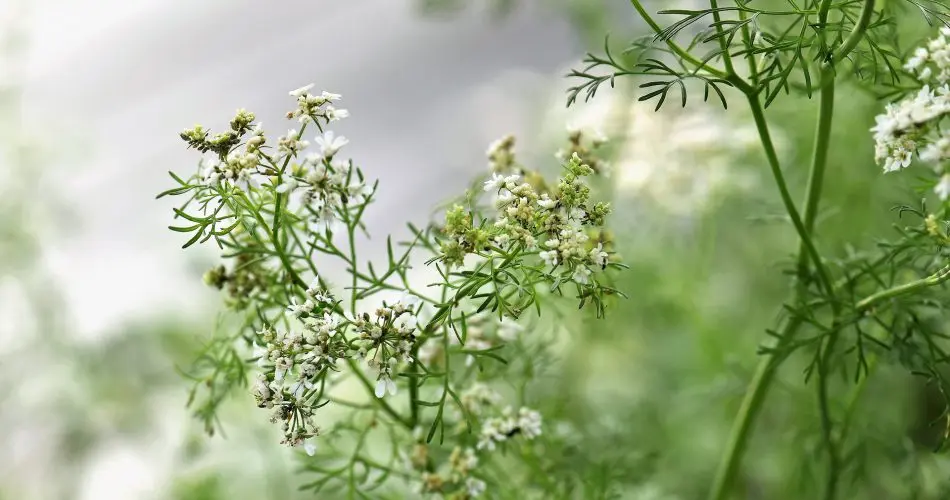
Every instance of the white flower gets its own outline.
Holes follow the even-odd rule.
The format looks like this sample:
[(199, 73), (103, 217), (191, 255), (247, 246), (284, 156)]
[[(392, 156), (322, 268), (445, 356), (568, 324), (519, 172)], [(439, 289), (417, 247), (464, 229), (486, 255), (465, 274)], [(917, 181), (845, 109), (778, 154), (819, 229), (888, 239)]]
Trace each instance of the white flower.
[(934, 191), (942, 201), (946, 201), (950, 195), (950, 173), (944, 173), (941, 178), (937, 185), (935, 186)]
[(537, 202), (539, 206), (545, 209), (553, 209), (556, 205), (558, 201), (550, 199), (547, 193), (543, 193)]
[(252, 357), (257, 358), (257, 366), (263, 366), (267, 364), (267, 356), (269, 352), (267, 348), (259, 345), (255, 345), (252, 351)]
[(347, 109), (338, 109), (332, 106), (328, 105), (325, 109), (327, 120), (332, 121), (336, 121), (345, 118), (349, 117), (350, 113)]
[(923, 47), (918, 47), (915, 51), (913, 56), (908, 60), (903, 68), (909, 71), (913, 71), (917, 70), (921, 66), (926, 63), (930, 55), (927, 49)]
[(289, 95), (294, 97), (299, 98), (308, 94), (310, 90), (314, 87), (313, 83), (309, 84), (289, 92)]
[(477, 497), (484, 493), (486, 486), (485, 482), (475, 478), (470, 477), (467, 478), (465, 483), (467, 492), (470, 497)]
[(256, 397), (262, 400), (267, 400), (271, 398), (272, 393), (263, 374), (259, 374), (258, 378), (255, 382), (252, 388), (252, 394)]
[(504, 182), (505, 177), (497, 173), (493, 173), (491, 178), (484, 182), (484, 191), (489, 192), (497, 192), (500, 188)]
[(335, 101), (340, 99), (342, 95), (325, 91), (322, 91), (321, 96), (322, 99), (326, 101)]
[(321, 136), (317, 136), (315, 140), (318, 146), (320, 146), (322, 155), (326, 158), (331, 157), (340, 149), (350, 142), (343, 136), (336, 136), (332, 130), (328, 130)]
[(950, 158), (950, 136), (944, 136), (925, 147), (919, 154), (920, 159), (929, 163), (936, 163), (946, 159)]
[(306, 453), (310, 456), (314, 456), (317, 446), (315, 437), (311, 437), (303, 440), (303, 447)]
[(357, 182), (347, 187), (348, 194), (351, 201), (356, 204), (362, 204), (373, 192), (373, 188), (365, 183)]
[(609, 256), (607, 252), (603, 251), (603, 244), (599, 242), (596, 247), (592, 249), (589, 255), (591, 262), (595, 265), (602, 268), (606, 265)]
[(383, 398), (387, 391), (391, 396), (395, 396), (397, 393), (397, 389), (396, 385), (392, 380), (389, 375), (384, 373), (378, 378), (375, 390), (375, 394), (377, 398)]
[(589, 279), (592, 273), (586, 266), (582, 265), (578, 265), (575, 270), (572, 278), (577, 284), (585, 285), (589, 283)]
[(308, 300), (302, 304), (298, 304), (296, 298), (291, 298), (291, 304), (287, 308), (291, 313), (295, 317), (299, 318), (305, 314), (309, 314), (314, 309), (315, 305), (312, 301)]
[(291, 193), (299, 187), (299, 183), (294, 177), (289, 177), (282, 183), (276, 187), (275, 191), (282, 194), (285, 193)]
[(302, 398), (304, 394), (307, 389), (311, 389), (316, 386), (308, 380), (301, 379), (293, 385), (290, 391), (294, 398), (298, 399)]
[(275, 372), (274, 381), (277, 383), (281, 383), (287, 373), (293, 366), (293, 361), (286, 357), (281, 357), (276, 360), (275, 365)]
[(558, 252), (555, 250), (551, 250), (549, 251), (541, 251), (538, 256), (544, 261), (546, 265), (553, 266), (558, 266)]
[(518, 426), (523, 436), (529, 440), (541, 435), (542, 418), (539, 412), (523, 407), (519, 410), (518, 421)]
[(402, 333), (411, 333), (415, 331), (417, 324), (417, 318), (409, 312), (404, 312), (393, 321), (393, 326)]

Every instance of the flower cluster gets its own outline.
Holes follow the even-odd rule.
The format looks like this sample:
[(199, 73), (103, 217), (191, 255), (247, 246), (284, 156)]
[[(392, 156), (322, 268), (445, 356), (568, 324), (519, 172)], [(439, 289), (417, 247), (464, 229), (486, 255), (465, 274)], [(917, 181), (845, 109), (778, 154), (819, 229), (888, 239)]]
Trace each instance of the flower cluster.
[[(254, 123), (255, 115), (241, 108), (230, 122), (231, 130), (211, 136), (210, 131), (199, 125), (184, 131), (179, 136), (201, 152), (214, 152), (215, 156), (202, 158), (199, 175), (203, 184), (212, 187), (235, 187), (247, 192), (270, 181), (276, 193), (290, 195), (299, 190), (301, 204), (318, 227), (327, 227), (331, 223), (344, 217), (343, 211), (361, 206), (372, 196), (373, 188), (365, 183), (361, 172), (350, 163), (336, 158), (337, 154), (349, 141), (331, 130), (323, 130), (323, 125), (350, 116), (346, 109), (337, 109), (328, 103), (340, 100), (340, 95), (324, 91), (319, 95), (310, 94), (313, 84), (289, 92), (297, 101), (297, 108), (287, 113), (287, 118), (296, 118), (305, 125), (299, 130), (292, 129), (276, 140), (276, 155), (269, 154), (266, 137), (261, 123)], [(313, 140), (320, 152), (305, 154), (312, 142), (303, 139), (307, 123), (314, 123), (321, 131)]]
[(503, 166), (498, 157), (505, 157), (505, 165), (515, 165), (510, 148), (514, 141), (505, 138), (490, 150), (491, 163), (494, 170), (484, 184), (484, 191), (494, 195), (494, 207), (497, 211), (494, 220), (483, 220), (476, 225), (473, 215), (457, 204), (447, 212), (443, 232), (447, 238), (441, 243), (442, 261), (452, 265), (461, 265), (468, 254), (489, 255), (494, 251), (515, 249), (538, 253), (539, 258), (554, 271), (564, 269), (573, 281), (580, 285), (588, 285), (594, 269), (605, 269), (609, 256), (601, 241), (593, 241), (588, 233), (602, 228), (610, 211), (609, 203), (590, 203), (591, 191), (585, 179), (596, 171), (583, 161), (577, 152), (573, 152), (565, 167), (566, 171), (552, 190), (537, 176), (499, 173)]
[(609, 178), (611, 171), (611, 165), (598, 154), (598, 150), (608, 142), (608, 138), (599, 130), (587, 132), (576, 126), (568, 126), (568, 144), (566, 148), (560, 149), (555, 153), (555, 158), (563, 162), (576, 155), (580, 158), (582, 163), (589, 165), (595, 174)]
[(298, 104), (297, 108), (287, 113), (287, 119), (297, 118), (302, 123), (315, 122), (317, 117), (324, 119), (327, 122), (335, 121), (349, 116), (349, 112), (345, 109), (338, 109), (328, 103), (339, 100), (341, 95), (324, 91), (318, 97), (309, 93), (314, 88), (314, 84), (309, 84), (289, 92), (290, 96), (297, 98)]
[[(924, 86), (917, 92), (896, 103), (888, 104), (884, 113), (876, 117), (876, 125), (870, 130), (874, 133), (875, 145), (875, 158), (882, 165), (885, 172), (893, 172), (911, 166), (915, 152), (920, 160), (933, 166), (940, 178), (933, 189), (942, 201), (950, 198), (950, 174), (945, 165), (950, 158), (950, 134), (939, 125), (950, 112), (950, 46), (947, 39), (950, 34), (950, 28), (944, 28), (938, 37), (930, 41), (927, 46), (918, 48), (904, 67), (917, 73)], [(935, 75), (934, 68), (939, 71)]]
[(504, 174), (514, 172), (517, 168), (515, 161), (514, 149), (515, 143), (515, 136), (509, 135), (501, 138), (491, 143), (486, 153), (489, 160), (489, 172), (500, 174)]
[(424, 495), (461, 500), (473, 498), (481, 496), (486, 490), (486, 483), (473, 475), (480, 462), (475, 450), (456, 446), (448, 457), (437, 467), (429, 467), (431, 459), (428, 446), (421, 444), (417, 444), (410, 462), (413, 470), (421, 471), (419, 478), (420, 482), (418, 492)]
[(921, 82), (929, 82), (933, 81), (940, 85), (950, 83), (950, 39), (950, 27), (942, 27), (937, 37), (928, 41), (926, 46), (919, 47), (914, 51), (913, 56), (909, 58), (904, 66), (906, 70), (915, 73)]
[(391, 395), (396, 395), (397, 389), (393, 379), (394, 371), (400, 363), (413, 363), (412, 351), (417, 339), (417, 310), (418, 298), (407, 295), (394, 303), (378, 308), (373, 315), (365, 313), (352, 322), (360, 343), (359, 356), (366, 360), (368, 366), (377, 371), (377, 383), (374, 394), (381, 399), (387, 392)]
[[(911, 165), (914, 153), (918, 148), (931, 142), (929, 136), (931, 132), (938, 132), (935, 125), (950, 112), (950, 88), (946, 85), (935, 90), (926, 85), (915, 94), (896, 103), (887, 105), (885, 113), (876, 117), (876, 125), (871, 129), (875, 139), (875, 156), (877, 161), (883, 163), (884, 172), (890, 172), (906, 168)], [(943, 159), (938, 150), (929, 148), (920, 152), (921, 159), (930, 162)]]
[(344, 318), (334, 311), (338, 302), (316, 282), (307, 290), (307, 300), (302, 304), (292, 303), (288, 310), (304, 327), (298, 332), (278, 332), (266, 327), (258, 333), (259, 344), (257, 350), (258, 365), (264, 370), (258, 377), (252, 388), (252, 392), (259, 407), (275, 409), (271, 421), (281, 424), (285, 435), (283, 443), (293, 446), (303, 443), (308, 445), (307, 452), (312, 454), (312, 438), (319, 433), (312, 420), (313, 406), (309, 401), (315, 393), (315, 389), (319, 380), (335, 367), (338, 360), (348, 357), (348, 347), (342, 331), (345, 326)]
[(542, 418), (539, 412), (523, 406), (516, 414), (511, 407), (505, 407), (500, 416), (489, 418), (483, 423), (477, 447), (480, 450), (484, 449), (490, 451), (494, 450), (498, 444), (502, 443), (520, 434), (527, 440), (531, 440), (541, 435)]

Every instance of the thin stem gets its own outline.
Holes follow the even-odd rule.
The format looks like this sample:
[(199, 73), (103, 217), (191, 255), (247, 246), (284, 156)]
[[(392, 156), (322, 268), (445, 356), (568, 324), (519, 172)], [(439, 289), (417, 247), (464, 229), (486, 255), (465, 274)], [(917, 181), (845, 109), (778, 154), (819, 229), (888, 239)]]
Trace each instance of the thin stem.
[[(699, 68), (700, 68), (719, 78), (725, 79), (729, 79), (729, 74), (719, 69), (709, 65), (696, 58), (673, 41), (673, 40), (663, 37), (666, 44), (677, 56)], [(631, 0), (631, 3), (641, 17), (656, 34), (659, 38), (662, 33), (662, 28), (654, 21), (652, 17), (641, 4), (639, 0)]]
[(833, 59), (835, 63), (844, 59), (860, 42), (870, 24), (875, 8), (875, 0), (865, 0), (859, 19), (849, 36), (841, 46), (835, 51)]
[(855, 309), (859, 312), (863, 312), (870, 309), (880, 302), (918, 291), (925, 288), (938, 285), (950, 279), (950, 265), (947, 265), (932, 275), (928, 277), (920, 279), (884, 290), (871, 295), (861, 300), (856, 304)]
[(710, 6), (712, 10), (714, 22), (718, 35), (721, 53), (726, 72), (730, 75), (736, 75), (730, 52), (727, 38), (723, 35), (723, 31), (720, 13), (718, 9), (718, 0), (710, 0)]
[[(798, 234), (802, 245), (813, 262), (821, 285), (830, 298), (833, 294), (832, 283), (822, 260), (810, 236), (810, 232), (806, 227), (800, 216), (788, 189), (769, 130), (762, 106), (757, 95), (747, 95), (750, 106), (767, 158), (772, 174), (780, 193), (783, 204)], [(813, 171), (812, 174), (823, 172), (824, 166), (817, 172)]]
[[(757, 66), (753, 50), (753, 45), (754, 39), (750, 33), (749, 27), (749, 23), (744, 23), (742, 26), (741, 31), (744, 43), (748, 47), (746, 57), (749, 69), (749, 78), (753, 88), (757, 88), (759, 84)], [(747, 12), (741, 9), (738, 14), (740, 21), (747, 21)]]
[(834, 424), (831, 414), (828, 389), (830, 360), (839, 337), (838, 333), (839, 325), (836, 317), (826, 344), (819, 353), (820, 358), (818, 367), (819, 375), (817, 394), (818, 400), (823, 439), (828, 455), (828, 472), (823, 499), (832, 500), (836, 495), (837, 484), (840, 474), (840, 457), (837, 443), (834, 437)]
[[(823, 185), (833, 110), (834, 87), (833, 82), (822, 89), (819, 111), (819, 124), (816, 134), (815, 150), (806, 190), (804, 222), (799, 218), (784, 181), (758, 98), (750, 95), (749, 101), (771, 167), (787, 210), (800, 235), (799, 256), (799, 278), (793, 294), (792, 303), (800, 303), (804, 298), (807, 290), (802, 278), (807, 271), (809, 257), (813, 260), (824, 285), (829, 289), (829, 296), (834, 296), (830, 283), (810, 236), (813, 232)], [(710, 500), (722, 500), (726, 497), (740, 465), (755, 421), (770, 387), (778, 365), (777, 355), (797, 334), (803, 320), (798, 315), (787, 319), (777, 342), (760, 361), (739, 410), (709, 496)]]
[[(409, 421), (404, 418), (398, 413), (383, 399), (374, 397), (375, 401), (379, 407), (397, 422), (411, 430), (414, 426)], [(347, 362), (352, 370), (356, 375), (360, 382), (367, 390), (370, 394), (374, 396), (375, 389), (372, 384), (363, 372), (354, 359), (348, 357)]]

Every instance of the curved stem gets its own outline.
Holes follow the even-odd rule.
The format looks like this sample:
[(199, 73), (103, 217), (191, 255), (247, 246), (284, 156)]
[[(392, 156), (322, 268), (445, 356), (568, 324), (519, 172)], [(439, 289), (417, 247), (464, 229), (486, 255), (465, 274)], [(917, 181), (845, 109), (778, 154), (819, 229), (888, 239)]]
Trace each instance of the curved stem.
[[(679, 57), (697, 67), (702, 69), (719, 78), (726, 79), (731, 79), (729, 74), (698, 59), (671, 40), (663, 36), (662, 38), (669, 48)], [(631, 4), (637, 11), (640, 16), (657, 35), (661, 38), (662, 29), (645, 9), (642, 5), (639, 0), (631, 0)]]
[(835, 63), (843, 59), (857, 46), (870, 24), (875, 8), (875, 0), (865, 0), (859, 19), (849, 36), (841, 46), (835, 51), (833, 59)]
[[(780, 193), (783, 204), (800, 239), (802, 246), (813, 263), (821, 285), (830, 298), (833, 294), (832, 283), (822, 260), (810, 236), (811, 232), (805, 225), (801, 218), (788, 189), (769, 130), (762, 106), (757, 95), (747, 95), (755, 123), (761, 138), (772, 174)], [(819, 169), (813, 169), (812, 174), (824, 173), (824, 165)], [(808, 181), (812, 188), (819, 187), (821, 183), (815, 183)], [(806, 196), (810, 199), (813, 195)]]
[[(809, 259), (813, 260), (816, 268), (831, 296), (833, 291), (823, 266), (810, 237), (814, 230), (827, 162), (827, 153), (833, 113), (834, 85), (833, 80), (822, 89), (814, 153), (806, 190), (804, 221), (799, 218), (784, 181), (758, 99), (754, 96), (749, 96), (750, 105), (762, 138), (764, 147), (788, 212), (800, 235), (798, 279), (792, 299), (793, 303), (801, 302), (805, 296), (806, 286), (802, 278), (807, 272)], [(797, 334), (802, 322), (798, 315), (788, 319), (779, 335), (779, 340), (760, 361), (740, 407), (709, 496), (709, 500), (721, 500), (727, 497), (742, 459), (755, 421), (770, 387), (778, 364), (777, 355)]]
[(726, 72), (730, 75), (736, 75), (731, 55), (729, 52), (729, 45), (727, 37), (723, 36), (723, 31), (720, 13), (717, 0), (710, 0), (710, 6), (713, 13), (713, 17), (717, 32), (719, 35), (719, 43), (722, 57)]
[(871, 295), (859, 301), (856, 305), (856, 311), (861, 312), (867, 311), (878, 303), (886, 300), (918, 291), (925, 288), (938, 285), (950, 279), (950, 265), (947, 265), (932, 275), (925, 278), (920, 279), (884, 290)]

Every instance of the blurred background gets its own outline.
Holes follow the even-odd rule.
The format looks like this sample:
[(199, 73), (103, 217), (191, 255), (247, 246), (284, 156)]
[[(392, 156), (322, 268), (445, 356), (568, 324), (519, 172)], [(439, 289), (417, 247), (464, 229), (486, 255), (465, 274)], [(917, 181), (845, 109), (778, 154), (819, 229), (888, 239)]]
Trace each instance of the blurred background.
[[(342, 95), (352, 116), (336, 128), (350, 139), (349, 154), (385, 188), (367, 219), (372, 231), (397, 233), (405, 220), (425, 220), (445, 195), (463, 190), (472, 174), (484, 171), (487, 143), (508, 133), (517, 135), (519, 159), (527, 165), (552, 165), (568, 124), (600, 130), (611, 138), (617, 246), (630, 268), (619, 285), (631, 298), (620, 303), (606, 322), (585, 322), (547, 386), (545, 404), (586, 439), (563, 466), (580, 475), (608, 474), (615, 487), (597, 498), (702, 499), (756, 360), (755, 348), (773, 324), (788, 287), (782, 273), (796, 247), (741, 105), (726, 112), (712, 104), (653, 112), (652, 105), (635, 103), (635, 82), (625, 82), (567, 110), (565, 74), (609, 34), (621, 44), (644, 32), (629, 4), (604, 0), (317, 0), (177, 2), (98, 0), (0, 0), (0, 373), (0, 499), (302, 499), (294, 459), (274, 439), (274, 428), (239, 394), (226, 409), (225, 437), (206, 438), (185, 409), (187, 385), (174, 368), (188, 363), (212, 327), (220, 298), (199, 279), (216, 258), (211, 249), (180, 251), (180, 235), (168, 231), (170, 207), (153, 196), (168, 186), (167, 170), (191, 171), (195, 160), (176, 134), (196, 122), (220, 128), (239, 106), (254, 111), (270, 131), (283, 131), (288, 90), (310, 83)], [(884, 366), (869, 383), (852, 423), (861, 443), (848, 498), (949, 498), (950, 463), (933, 453), (927, 392), (908, 376)], [(889, 208), (907, 199), (907, 187), (879, 176), (868, 132), (879, 104), (855, 88), (840, 95), (820, 244), (841, 251), (847, 241), (868, 246), (897, 220)], [(812, 498), (819, 431), (811, 388), (801, 385), (802, 360), (790, 361), (770, 395), (739, 479), (742, 498)], [(792, 185), (800, 192), (813, 134), (814, 103), (781, 98), (769, 111)]]

